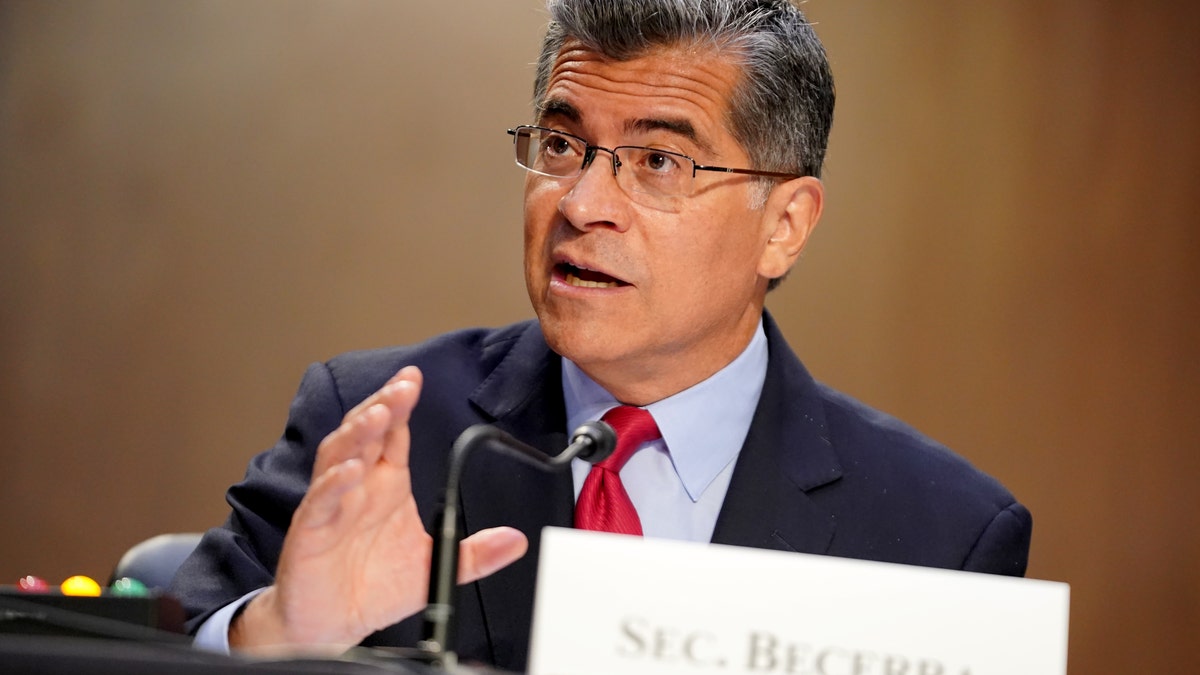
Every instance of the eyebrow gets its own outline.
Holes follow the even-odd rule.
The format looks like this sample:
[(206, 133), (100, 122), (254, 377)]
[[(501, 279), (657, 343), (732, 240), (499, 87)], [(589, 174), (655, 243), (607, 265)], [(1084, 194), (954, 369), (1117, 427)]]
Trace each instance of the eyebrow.
[(667, 131), (683, 137), (690, 141), (707, 154), (713, 154), (713, 148), (706, 140), (702, 139), (690, 121), (683, 118), (640, 118), (626, 123), (625, 128), (627, 132), (647, 132), (659, 130)]
[[(701, 137), (691, 122), (684, 118), (638, 118), (625, 123), (624, 128), (626, 133), (644, 133), (652, 131), (666, 131), (680, 136), (690, 141), (704, 152), (710, 154), (715, 154), (711, 144)], [(560, 118), (576, 124), (581, 123), (583, 116), (575, 106), (563, 99), (553, 98), (545, 101), (539, 108), (538, 122), (543, 122), (548, 118)]]
[(562, 99), (555, 98), (547, 100), (539, 106), (538, 122), (542, 122), (548, 117), (560, 117), (574, 123), (578, 123), (582, 120), (582, 116), (578, 109), (568, 102)]

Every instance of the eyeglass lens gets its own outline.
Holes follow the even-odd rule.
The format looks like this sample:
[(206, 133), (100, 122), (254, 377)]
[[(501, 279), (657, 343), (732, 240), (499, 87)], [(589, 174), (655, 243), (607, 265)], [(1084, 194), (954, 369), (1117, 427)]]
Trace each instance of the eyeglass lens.
[[(630, 195), (645, 195), (652, 198), (673, 198), (690, 195), (694, 176), (692, 161), (685, 156), (652, 148), (623, 146), (610, 150), (588, 145), (583, 139), (560, 132), (534, 127), (518, 127), (515, 131), (516, 159), (519, 165), (535, 173), (555, 177), (573, 177), (579, 175), (588, 163), (606, 159), (612, 161), (618, 184)], [(609, 153), (609, 158), (596, 158), (599, 153)]]

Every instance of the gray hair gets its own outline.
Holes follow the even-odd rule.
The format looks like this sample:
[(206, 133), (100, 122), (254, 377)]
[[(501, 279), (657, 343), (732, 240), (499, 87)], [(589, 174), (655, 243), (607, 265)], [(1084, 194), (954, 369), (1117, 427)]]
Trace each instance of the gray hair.
[(547, 0), (550, 22), (537, 65), (533, 102), (541, 108), (555, 59), (568, 38), (578, 40), (587, 48), (617, 60), (632, 60), (656, 47), (687, 47), (708, 44), (739, 62), (744, 76), (731, 97), (728, 130), (746, 151), (755, 169), (820, 177), (833, 116), (834, 92), (832, 74), (822, 45), (800, 9), (787, 0)]

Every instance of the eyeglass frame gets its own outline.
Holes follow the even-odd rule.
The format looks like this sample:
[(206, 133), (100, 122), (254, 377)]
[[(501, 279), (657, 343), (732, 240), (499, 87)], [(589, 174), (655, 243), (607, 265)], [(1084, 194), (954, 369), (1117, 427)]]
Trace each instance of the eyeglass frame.
[[(514, 137), (514, 148), (518, 139), (519, 130), (528, 129), (549, 132), (576, 139), (584, 144), (584, 152), (582, 161), (575, 173), (560, 176), (539, 171), (522, 163), (518, 157), (516, 161), (521, 168), (535, 174), (555, 178), (569, 178), (579, 176), (594, 162), (597, 151), (604, 151), (610, 155), (614, 178), (618, 173), (621, 164), (616, 152), (622, 149), (645, 150), (656, 152), (687, 160), (693, 167), (692, 178), (695, 179), (697, 170), (760, 176), (769, 178), (790, 179), (804, 178), (806, 174), (764, 171), (752, 169), (725, 167), (699, 164), (691, 156), (668, 150), (644, 146), (622, 145), (611, 148), (590, 144), (587, 140), (574, 134), (557, 129), (535, 125), (520, 125), (507, 131), (508, 134)], [(677, 195), (686, 197), (691, 195)]]

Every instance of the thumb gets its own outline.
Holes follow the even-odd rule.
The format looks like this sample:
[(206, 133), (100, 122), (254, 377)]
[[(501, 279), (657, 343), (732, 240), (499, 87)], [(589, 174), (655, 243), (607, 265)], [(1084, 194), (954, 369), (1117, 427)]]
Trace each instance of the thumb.
[(522, 557), (528, 549), (528, 539), (523, 533), (513, 527), (498, 527), (480, 531), (462, 540), (459, 552), (458, 582), (462, 585), (490, 575)]

